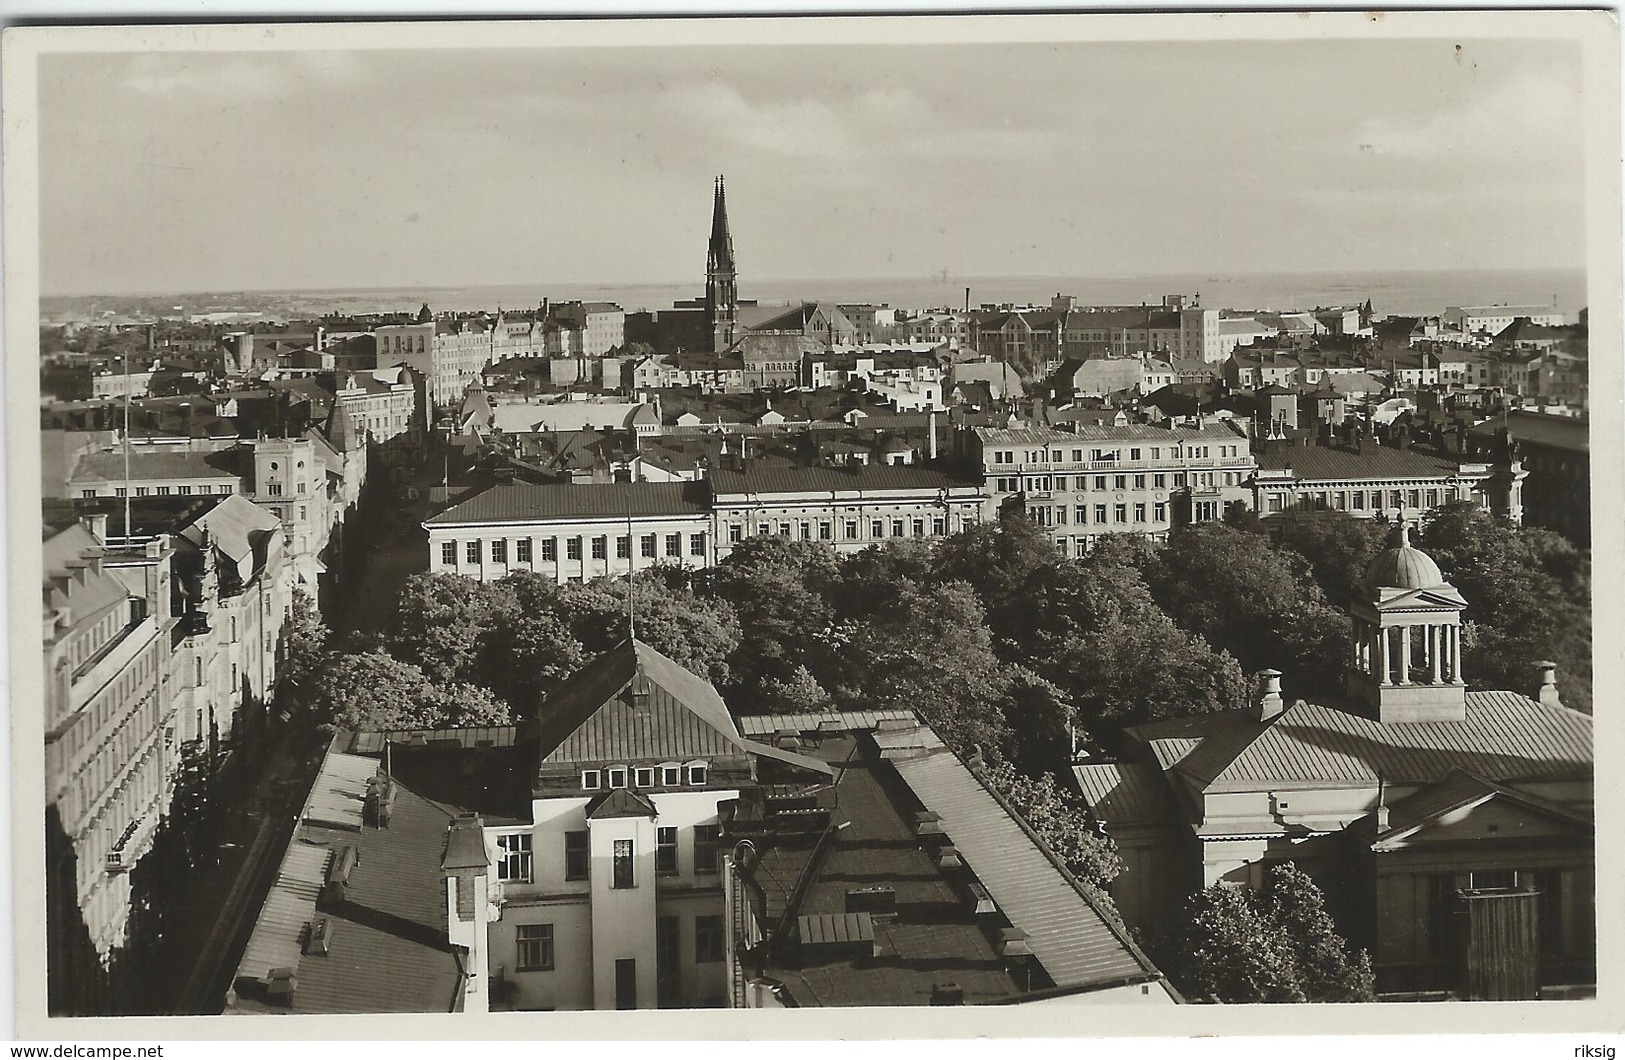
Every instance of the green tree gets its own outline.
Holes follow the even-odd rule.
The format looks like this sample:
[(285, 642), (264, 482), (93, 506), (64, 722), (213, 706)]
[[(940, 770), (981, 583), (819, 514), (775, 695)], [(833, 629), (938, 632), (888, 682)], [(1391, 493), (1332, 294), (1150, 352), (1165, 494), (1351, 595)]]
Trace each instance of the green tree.
[(835, 622), (835, 611), (829, 599), (840, 570), (834, 550), (820, 543), (795, 541), (778, 535), (757, 535), (740, 542), (711, 574), (707, 591), (732, 607), (741, 628), (740, 642), (728, 661), (733, 697), (747, 708), (762, 694), (762, 682), (788, 683), (819, 647), (818, 637), (828, 634)]
[(845, 656), (852, 668), (837, 689), (837, 699), (851, 707), (914, 709), (963, 758), (978, 746), (993, 758), (1004, 755), (1008, 733), (1003, 713), (1010, 684), (1009, 670), (995, 655), (981, 606), (970, 587), (958, 581), (923, 587), (907, 582), (878, 588), (871, 617), (847, 626)]
[(438, 682), (479, 682), (479, 664), (486, 658), (491, 633), (511, 620), (514, 608), (512, 595), (503, 588), (460, 575), (424, 573), (410, 577), (399, 594), (394, 622), (387, 636), (388, 649), (396, 658), (419, 667), (429, 679)]
[(1076, 730), (1076, 708), (1055, 684), (1024, 666), (1015, 665), (1010, 668), (1004, 715), (1011, 734), (1010, 745), (1013, 762), (1024, 771), (1036, 775), (1045, 771), (1070, 768), (1074, 741), (1089, 743), (1089, 734)]
[(1045, 773), (1035, 777), (1024, 775), (1008, 763), (992, 763), (985, 768), (984, 780), (1016, 811), (1032, 830), (1066, 866), (1068, 870), (1116, 915), (1107, 890), (1110, 884), (1122, 871), (1122, 863), (1114, 843), (1100, 831), (1090, 817), (1083, 801), (1057, 784), (1053, 775)]
[[(729, 678), (729, 659), (741, 642), (741, 627), (729, 603), (702, 596), (687, 588), (677, 588), (653, 573), (642, 572), (630, 583), (638, 639), (715, 684), (724, 684)], [(559, 597), (562, 619), (590, 657), (602, 654), (626, 639), (628, 631), (627, 580), (601, 577), (589, 583), (562, 585)]]
[(1460, 590), (1468, 605), (1463, 615), (1463, 661), (1466, 678), (1472, 687), (1532, 692), (1534, 661), (1549, 658), (1560, 666), (1559, 682), (1565, 705), (1590, 713), (1592, 702), (1591, 675), (1592, 636), (1589, 555), (1546, 531), (1514, 527), (1469, 503), (1459, 502), (1436, 509), (1417, 543), (1437, 561), (1445, 577)]
[(432, 729), (465, 726), (506, 724), (511, 720), (508, 706), (486, 689), (461, 682), (436, 683), (428, 679), (419, 667), (399, 660), (382, 651), (330, 655), (315, 678), (315, 706), (322, 730), (372, 731), (390, 729)]
[(1040, 572), (1059, 569), (1065, 562), (1056, 546), (1030, 520), (1014, 517), (976, 525), (943, 539), (937, 552), (937, 580), (963, 582), (975, 590), (1005, 658), (1021, 658), (1023, 644), (1032, 631), (1032, 616), (1024, 593)]
[(315, 705), (324, 732), (339, 729), (359, 731), (440, 727), (445, 720), (436, 703), (431, 700), (431, 686), (421, 669), (382, 652), (332, 655), (315, 678)]
[(1248, 673), (1271, 667), (1284, 671), (1291, 686), (1306, 695), (1331, 695), (1342, 689), (1348, 638), (1346, 614), (1330, 605), (1311, 575), (1308, 562), (1298, 553), (1274, 546), (1263, 536), (1209, 521), (1179, 529), (1142, 571), (1155, 600), (1180, 628), (1201, 636), (1210, 644), (1233, 655)]
[(1313, 518), (1282, 518), (1276, 522), (1277, 541), (1284, 548), (1294, 551), (1307, 561), (1314, 579), (1330, 602), (1336, 607), (1345, 608), (1364, 592), (1363, 576), (1373, 560), (1387, 548), (1391, 528), (1386, 523), (1337, 513), (1325, 513)]
[(753, 705), (758, 712), (779, 713), (815, 712), (829, 709), (832, 705), (832, 697), (805, 666), (798, 665), (786, 681), (771, 677), (763, 678), (758, 685), (758, 696)]
[(510, 595), (514, 605), (506, 622), (489, 633), (487, 661), (483, 669), (484, 683), (523, 717), (534, 717), (542, 702), (557, 686), (588, 662), (588, 654), (566, 620), (562, 588), (553, 580), (531, 571), (512, 573), (499, 583), (502, 590)]
[(1247, 703), (1247, 682), (1234, 657), (1214, 649), (1200, 636), (1181, 630), (1157, 605), (1136, 569), (1093, 556), (1035, 578), (1026, 595), (1035, 631), (1026, 647), (1030, 667), (1053, 684), (1075, 708), (1075, 723), (1094, 734), (1146, 721), (1240, 707)]
[(286, 698), (287, 708), (295, 709), (308, 702), (314, 691), (314, 679), (328, 658), (331, 633), (309, 593), (301, 588), (294, 588), (292, 595), (290, 610), (282, 631), (284, 650), (281, 667), (277, 675), (280, 689)]
[(1307, 875), (1290, 862), (1272, 867), (1261, 891), (1218, 884), (1194, 895), (1184, 910), (1173, 955), (1163, 965), (1187, 998), (1228, 1003), (1355, 1002), (1375, 1000), (1373, 974), (1368, 953), (1354, 951), (1340, 935), (1326, 910), (1321, 891)]
[(489, 689), (459, 682), (446, 685), (430, 685), (425, 694), (425, 708), (427, 715), (440, 718), (439, 727), (495, 726), (509, 724), (512, 720), (508, 705), (498, 698)]

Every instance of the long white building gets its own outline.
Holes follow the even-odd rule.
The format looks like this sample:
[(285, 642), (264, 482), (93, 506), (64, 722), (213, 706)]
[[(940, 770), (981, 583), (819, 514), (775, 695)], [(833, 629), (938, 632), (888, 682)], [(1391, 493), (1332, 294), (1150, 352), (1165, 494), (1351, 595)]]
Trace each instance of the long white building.
[(890, 539), (944, 536), (981, 521), (986, 503), (985, 489), (933, 469), (905, 466), (800, 467), (766, 462), (713, 471), (708, 478), (693, 482), (562, 485), (507, 484), (496, 486), (426, 521), (430, 572), (463, 574), (485, 582), (522, 570), (537, 571), (560, 582), (583, 581), (664, 565), (701, 568), (715, 565), (748, 536), (775, 535), (828, 544), (840, 551), (856, 551)]

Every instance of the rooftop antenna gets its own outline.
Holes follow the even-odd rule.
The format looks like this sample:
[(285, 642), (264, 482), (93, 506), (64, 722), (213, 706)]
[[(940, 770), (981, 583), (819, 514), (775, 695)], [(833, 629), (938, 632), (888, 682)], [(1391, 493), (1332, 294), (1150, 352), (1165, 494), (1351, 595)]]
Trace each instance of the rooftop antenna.
[(131, 523), (130, 454), (130, 429), (131, 399), (128, 350), (123, 358), (124, 392), (124, 429), (123, 433), (124, 507), (125, 538), (127, 544), (133, 535)]
[(635, 622), (635, 612), (633, 576), (635, 569), (635, 558), (631, 490), (627, 494), (628, 560), (628, 589), (627, 610), (629, 637), (629, 642), (636, 642)]

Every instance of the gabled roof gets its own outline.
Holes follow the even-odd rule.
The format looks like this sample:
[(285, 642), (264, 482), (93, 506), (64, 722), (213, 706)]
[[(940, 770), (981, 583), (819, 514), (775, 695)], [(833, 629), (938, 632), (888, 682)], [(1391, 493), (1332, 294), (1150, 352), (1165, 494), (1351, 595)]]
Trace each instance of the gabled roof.
[[(641, 641), (627, 640), (575, 673), (548, 697), (539, 714), (541, 765), (648, 760), (683, 760), (744, 753), (737, 727), (714, 686)], [(646, 703), (638, 704), (626, 692), (640, 672), (649, 685)]]
[(1086, 763), (1073, 766), (1074, 777), (1097, 820), (1109, 822), (1112, 826), (1167, 823), (1176, 820), (1177, 808), (1159, 768), (1148, 762), (1122, 762), (1118, 763)]
[(1356, 826), (1358, 832), (1371, 840), (1373, 850), (1393, 849), (1401, 845), (1405, 839), (1449, 814), (1500, 799), (1588, 831), (1594, 827), (1592, 819), (1569, 808), (1531, 794), (1489, 781), (1466, 770), (1457, 770), (1442, 781), (1395, 802), (1390, 808), (1388, 827), (1379, 833), (1376, 828), (1375, 815), (1364, 819)]
[(619, 788), (607, 794), (599, 796), (590, 802), (587, 807), (587, 816), (589, 820), (637, 817), (647, 817), (652, 819), (658, 815), (656, 808), (651, 800), (646, 796), (627, 788)]
[(201, 544), (204, 529), (210, 534), (213, 547), (234, 563), (240, 578), (246, 581), (263, 561), (267, 536), (281, 533), (281, 520), (274, 514), (239, 495), (233, 494), (221, 499), (206, 512), (180, 531), (180, 536), (195, 544)]
[[(1212, 719), (1206, 734), (1171, 767), (1197, 788), (1209, 791), (1256, 790), (1261, 786), (1375, 785), (1379, 779), (1401, 784), (1434, 783), (1461, 768), (1495, 781), (1535, 778), (1590, 776), (1593, 760), (1591, 717), (1566, 708), (1545, 706), (1529, 698), (1506, 691), (1466, 692), (1466, 720), (1385, 724), (1350, 710), (1299, 701), (1271, 721), (1260, 722), (1243, 711), (1197, 716), (1192, 723)], [(1143, 726), (1131, 731), (1146, 743), (1156, 739), (1156, 726)]]
[(1502, 425), (1506, 426), (1516, 441), (1586, 453), (1589, 448), (1589, 421), (1584, 419), (1517, 410), (1506, 413), (1504, 418), (1495, 417), (1469, 429), (1469, 434), (1475, 437), (1492, 436)]

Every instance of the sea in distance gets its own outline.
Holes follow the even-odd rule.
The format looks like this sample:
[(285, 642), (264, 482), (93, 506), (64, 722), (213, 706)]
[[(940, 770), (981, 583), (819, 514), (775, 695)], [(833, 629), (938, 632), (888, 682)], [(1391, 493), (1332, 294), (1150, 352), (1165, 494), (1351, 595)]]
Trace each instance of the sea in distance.
[[(1054, 294), (1074, 295), (1079, 306), (1159, 304), (1165, 294), (1199, 295), (1203, 306), (1239, 310), (1285, 310), (1372, 303), (1375, 315), (1434, 315), (1453, 305), (1547, 305), (1572, 316), (1589, 303), (1584, 269), (1462, 270), (1246, 274), (1176, 274), (1106, 277), (1016, 276), (959, 276), (949, 273), (917, 278), (860, 278), (751, 281), (748, 273), (740, 278), (739, 297), (767, 304), (792, 304), (804, 301), (881, 304), (903, 309), (958, 308), (968, 304), (1048, 304)], [(414, 311), (425, 302), (437, 312), (532, 308), (542, 301), (611, 300), (629, 311), (662, 309), (702, 294), (701, 282), (662, 284), (544, 282), (493, 286), (416, 287), (202, 293), (171, 296), (190, 313), (236, 311), (282, 319), (330, 314)], [(68, 296), (42, 298), (42, 312), (48, 317), (77, 305), (112, 302), (117, 296)], [(169, 295), (132, 296), (151, 308)]]

